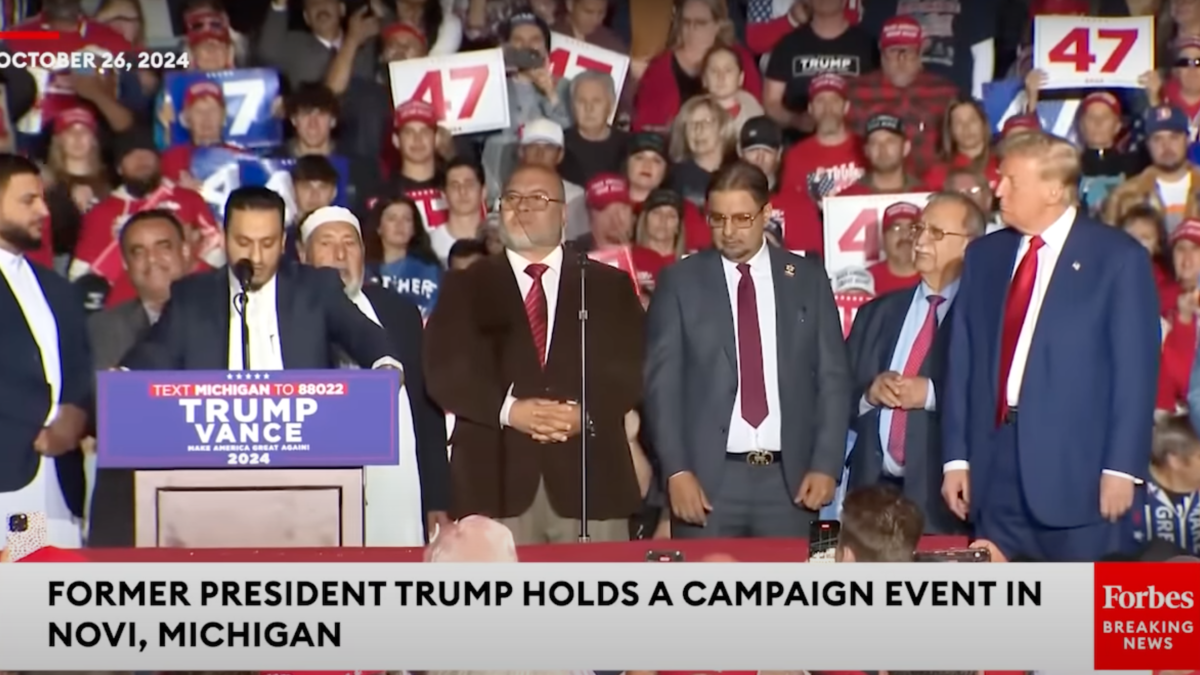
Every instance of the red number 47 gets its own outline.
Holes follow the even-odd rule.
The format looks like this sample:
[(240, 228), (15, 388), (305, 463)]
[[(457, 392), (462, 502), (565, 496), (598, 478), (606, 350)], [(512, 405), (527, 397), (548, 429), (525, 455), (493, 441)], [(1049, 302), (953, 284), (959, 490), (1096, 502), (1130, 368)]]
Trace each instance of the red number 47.
[[(1052, 63), (1073, 63), (1076, 72), (1089, 72), (1092, 66), (1097, 60), (1097, 56), (1092, 53), (1090, 41), (1091, 28), (1079, 27), (1069, 31), (1062, 40), (1048, 51), (1048, 60)], [(1112, 53), (1101, 67), (1100, 73), (1112, 73), (1117, 71), (1137, 42), (1139, 31), (1135, 29), (1096, 29), (1097, 40), (1116, 40), (1117, 44)]]
[(423, 78), (412, 95), (412, 99), (427, 99), (442, 120), (468, 120), (472, 118), (488, 81), (489, 70), (486, 65), (451, 68), (446, 75), (450, 81), (470, 80), (470, 85), (463, 101), (461, 111), (456, 115), (452, 115), (444, 95), (441, 71), (430, 71)]

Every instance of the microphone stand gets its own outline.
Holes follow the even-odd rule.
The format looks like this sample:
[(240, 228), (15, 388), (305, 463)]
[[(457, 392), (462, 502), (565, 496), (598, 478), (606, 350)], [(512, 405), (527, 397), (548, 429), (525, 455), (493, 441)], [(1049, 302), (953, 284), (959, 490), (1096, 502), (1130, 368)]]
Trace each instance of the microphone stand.
[(581, 503), (579, 537), (579, 543), (588, 543), (590, 539), (588, 525), (588, 441), (592, 426), (588, 412), (587, 393), (587, 328), (588, 316), (586, 294), (586, 271), (589, 263), (588, 254), (580, 249), (580, 278), (579, 282), (580, 308), (578, 317), (580, 325), (580, 376), (581, 380), (580, 403), (581, 424), (580, 445), (581, 476), (580, 483)]
[(242, 354), (242, 370), (251, 370), (250, 349), (250, 331), (248, 322), (247, 311), (248, 296), (245, 286), (241, 285), (241, 291), (234, 296), (234, 302), (236, 310), (240, 316), (241, 328)]

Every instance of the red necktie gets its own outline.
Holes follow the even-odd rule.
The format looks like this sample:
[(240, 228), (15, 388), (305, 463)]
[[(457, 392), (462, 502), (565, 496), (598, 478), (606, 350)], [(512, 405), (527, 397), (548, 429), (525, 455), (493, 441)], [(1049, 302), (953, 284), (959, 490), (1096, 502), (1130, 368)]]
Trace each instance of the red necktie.
[(1005, 305), (999, 369), (999, 384), (996, 420), (997, 428), (1003, 424), (1009, 410), (1007, 399), (1007, 385), (1015, 354), (1017, 342), (1024, 323), (1032, 297), (1037, 271), (1037, 253), (1044, 246), (1044, 242), (1040, 236), (1034, 236), (1030, 240), (1028, 249), (1021, 260), (1011, 281)]
[[(907, 377), (912, 377), (917, 375), (931, 348), (938, 326), (937, 311), (944, 298), (937, 295), (929, 295), (926, 299), (930, 305), (925, 319), (911, 346), (902, 374)], [(888, 452), (900, 466), (904, 465), (908, 410), (897, 409), (892, 411), (892, 415), (888, 440)]]
[(741, 407), (743, 419), (752, 427), (757, 428), (765, 419), (768, 413), (762, 352), (762, 346), (755, 287), (748, 264), (742, 263), (736, 266), (741, 275), (737, 291), (737, 328), (741, 397)]
[(533, 281), (532, 286), (524, 299), (524, 307), (529, 323), (540, 365), (544, 368), (547, 356), (548, 316), (548, 306), (542, 282), (543, 275), (549, 269), (547, 265), (539, 263), (528, 264), (524, 271)]

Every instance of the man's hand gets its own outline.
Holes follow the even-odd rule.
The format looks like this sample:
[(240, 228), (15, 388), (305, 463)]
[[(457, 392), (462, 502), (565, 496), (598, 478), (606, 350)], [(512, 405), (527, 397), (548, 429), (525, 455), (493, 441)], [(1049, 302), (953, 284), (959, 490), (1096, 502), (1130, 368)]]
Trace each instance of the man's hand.
[(177, 183), (181, 186), (188, 189), (199, 192), (203, 190), (203, 182), (198, 179), (189, 172), (185, 170), (180, 173)]
[(541, 93), (552, 103), (557, 102), (558, 96), (555, 78), (546, 65), (532, 70), (527, 73), (528, 78)]
[(809, 17), (806, 0), (795, 0), (789, 10), (789, 17), (794, 24), (801, 26), (808, 23)]
[(108, 74), (89, 74), (73, 73), (67, 76), (72, 90), (81, 98), (93, 102), (107, 95), (111, 95), (114, 89), (114, 81), (112, 76)]
[(968, 469), (959, 469), (945, 472), (943, 478), (942, 495), (949, 509), (961, 520), (966, 520), (969, 514), (970, 494)]
[(34, 445), (35, 451), (45, 456), (54, 457), (60, 456), (79, 448), (85, 429), (87, 417), (85, 411), (75, 406), (66, 404), (60, 406), (58, 414), (48, 427), (43, 428), (35, 440)]
[(429, 511), (426, 517), (426, 540), (429, 542), (433, 541), (441, 530), (450, 527), (453, 521), (449, 517), (448, 513), (444, 511)]
[(900, 400), (900, 407), (906, 410), (919, 410), (924, 409), (928, 399), (929, 379), (917, 376), (913, 377), (902, 377), (898, 381), (898, 392)]
[(579, 434), (582, 430), (582, 413), (577, 403), (571, 402), (564, 403), (552, 401), (552, 405), (545, 406), (543, 411), (554, 423), (558, 424), (561, 431), (548, 434), (534, 434), (532, 438), (543, 443), (556, 443), (563, 442)]
[(377, 36), (381, 29), (380, 20), (370, 12), (370, 5), (363, 5), (348, 18), (346, 33), (346, 40), (356, 48)]
[(989, 562), (998, 563), (1008, 562), (1007, 558), (995, 544), (986, 540), (977, 540), (970, 544), (969, 548), (986, 550), (989, 554)]
[(567, 405), (554, 400), (544, 399), (520, 399), (513, 404), (509, 411), (509, 426), (544, 443), (565, 441), (573, 427), (562, 408)]
[(1102, 473), (1100, 488), (1100, 511), (1102, 516), (1111, 522), (1115, 522), (1123, 516), (1131, 507), (1134, 499), (1135, 482), (1130, 478)]
[(809, 472), (804, 477), (794, 502), (810, 510), (816, 511), (832, 501), (836, 490), (836, 478), (817, 472)]
[(878, 375), (867, 390), (866, 396), (867, 402), (876, 407), (899, 408), (902, 404), (900, 393), (900, 383), (902, 376), (894, 371), (888, 371)]
[(7, 563), (11, 562), (10, 557), (6, 549), (0, 549), (0, 563)]
[(671, 508), (675, 517), (682, 521), (695, 525), (702, 526), (706, 525), (708, 513), (712, 511), (712, 507), (706, 497), (702, 488), (694, 474), (690, 472), (682, 472), (668, 478), (668, 491)]
[(1149, 103), (1154, 106), (1159, 105), (1161, 101), (1162, 80), (1157, 71), (1153, 69), (1141, 75), (1138, 79), (1138, 84), (1144, 88)]

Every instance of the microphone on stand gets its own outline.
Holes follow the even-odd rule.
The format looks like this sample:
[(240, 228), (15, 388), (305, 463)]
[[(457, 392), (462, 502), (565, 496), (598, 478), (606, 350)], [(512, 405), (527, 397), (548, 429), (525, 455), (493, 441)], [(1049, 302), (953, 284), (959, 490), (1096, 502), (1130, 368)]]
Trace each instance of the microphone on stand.
[(235, 263), (232, 268), (232, 272), (240, 287), (239, 291), (234, 297), (234, 304), (237, 311), (240, 316), (241, 326), (242, 352), (242, 370), (251, 370), (250, 351), (250, 332), (246, 308), (248, 300), (248, 294), (253, 276), (253, 265), (250, 260), (243, 258)]

